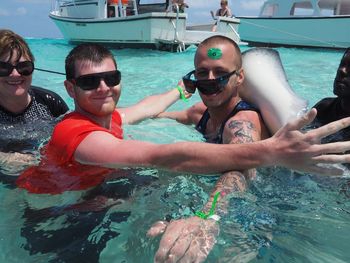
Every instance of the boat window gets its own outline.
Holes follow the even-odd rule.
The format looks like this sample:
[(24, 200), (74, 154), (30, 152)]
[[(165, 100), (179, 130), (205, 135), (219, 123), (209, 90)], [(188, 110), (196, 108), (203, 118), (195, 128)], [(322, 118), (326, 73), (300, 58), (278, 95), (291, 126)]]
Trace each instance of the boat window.
[(263, 9), (261, 13), (261, 16), (266, 16), (268, 17), (273, 16), (277, 13), (278, 9), (278, 4), (266, 4)]
[(306, 1), (302, 2), (294, 3), (291, 9), (290, 14), (290, 15), (295, 16), (310, 16), (314, 14), (314, 10), (312, 4), (309, 2), (311, 1)]

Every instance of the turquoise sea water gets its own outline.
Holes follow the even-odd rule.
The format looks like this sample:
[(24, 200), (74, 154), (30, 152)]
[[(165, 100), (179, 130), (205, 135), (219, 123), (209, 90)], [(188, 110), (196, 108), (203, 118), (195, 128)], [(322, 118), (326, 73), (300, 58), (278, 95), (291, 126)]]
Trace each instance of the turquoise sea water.
[[(215, 178), (168, 172), (152, 169), (124, 170), (131, 179), (115, 178), (96, 190), (96, 196), (103, 196), (112, 200), (118, 198), (124, 199), (103, 209), (93, 209), (100, 205), (81, 207), (74, 206), (81, 198), (80, 193), (68, 193), (54, 196), (28, 194), (22, 190), (10, 188), (0, 183), (0, 262), (152, 262), (160, 239), (149, 239), (145, 235), (149, 227), (157, 220), (172, 217), (190, 216), (206, 202), (209, 193), (215, 182)], [(350, 187), (347, 179), (300, 174), (276, 167), (258, 170), (258, 178), (252, 184), (246, 194), (232, 198), (228, 214), (220, 222), (220, 237), (206, 262), (350, 262), (349, 240), (350, 234)], [(180, 77), (192, 70), (195, 47), (181, 53), (169, 53), (151, 50), (113, 50), (122, 74), (122, 94), (119, 105), (128, 106), (151, 94), (163, 92), (174, 87)], [(310, 107), (323, 97), (331, 96), (334, 76), (342, 55), (341, 51), (276, 48), (279, 52), (290, 83), (298, 95), (308, 99)], [(180, 141), (201, 141), (201, 136), (191, 127), (186, 127), (169, 120), (149, 120), (133, 126), (124, 126), (126, 138), (140, 139), (160, 143)], [(65, 40), (43, 39), (27, 39), (36, 58), (35, 67), (64, 72), (64, 59), (72, 47)], [(72, 109), (73, 103), (66, 93), (63, 84), (64, 76), (35, 71), (32, 84), (52, 89), (64, 98)], [(182, 109), (200, 100), (195, 94), (190, 103), (179, 102), (170, 109)], [(249, 49), (243, 45), (242, 51)]]

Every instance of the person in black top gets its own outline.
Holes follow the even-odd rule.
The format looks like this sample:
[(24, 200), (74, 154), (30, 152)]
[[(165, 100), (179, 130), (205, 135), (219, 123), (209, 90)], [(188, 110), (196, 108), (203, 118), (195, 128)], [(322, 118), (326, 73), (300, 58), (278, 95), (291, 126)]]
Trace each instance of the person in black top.
[[(320, 101), (313, 107), (317, 109), (317, 116), (315, 122), (316, 126), (321, 126), (329, 123), (333, 121), (341, 119), (350, 116), (350, 47), (345, 52), (340, 62), (334, 81), (333, 92), (337, 97), (333, 98), (325, 98)], [(328, 141), (350, 140), (350, 128), (347, 128), (328, 138)]]
[(32, 80), (32, 74), (34, 70), (34, 57), (27, 44), (23, 38), (17, 34), (9, 30), (4, 29), (0, 31), (0, 162), (3, 164), (11, 164), (13, 160), (17, 164), (23, 156), (25, 163), (28, 159), (28, 155), (21, 156), (21, 153), (30, 153), (38, 149), (41, 143), (50, 136), (56, 118), (69, 110), (68, 106), (59, 95), (51, 91), (41, 88), (31, 86)]
[[(206, 142), (220, 144), (236, 144), (252, 142), (267, 138), (269, 133), (263, 122), (258, 109), (244, 101), (240, 98), (238, 92), (244, 82), (244, 73), (242, 67), (242, 61), (240, 49), (234, 41), (226, 37), (217, 35), (206, 39), (198, 47), (194, 58), (195, 70), (184, 76), (183, 81), (187, 91), (193, 93), (197, 88), (202, 101), (183, 111), (173, 112), (163, 112), (157, 117), (174, 119), (180, 123), (196, 125), (197, 130), (202, 133)], [(190, 261), (201, 261), (205, 259), (213, 246), (218, 232), (218, 225), (212, 220), (206, 220), (202, 217), (193, 216), (189, 218), (172, 221), (166, 229), (167, 223), (161, 221), (156, 223), (148, 232), (149, 236), (154, 236), (165, 231), (155, 258), (155, 262), (162, 262), (170, 259), (169, 254), (173, 254), (174, 258), (180, 258), (184, 260), (191, 255), (196, 255), (195, 259), (190, 257)], [(211, 194), (210, 199), (203, 209), (207, 214), (216, 198), (218, 200), (216, 210), (217, 214), (225, 214), (227, 201), (224, 196), (237, 191), (244, 191), (247, 187), (249, 180), (255, 177), (255, 169), (240, 171), (229, 171), (220, 176)], [(185, 250), (169, 251), (169, 247), (179, 247), (188, 241), (189, 235), (184, 236), (180, 233), (191, 233), (190, 244)], [(167, 239), (173, 240), (173, 243), (166, 243)], [(192, 78), (194, 74), (196, 81)]]

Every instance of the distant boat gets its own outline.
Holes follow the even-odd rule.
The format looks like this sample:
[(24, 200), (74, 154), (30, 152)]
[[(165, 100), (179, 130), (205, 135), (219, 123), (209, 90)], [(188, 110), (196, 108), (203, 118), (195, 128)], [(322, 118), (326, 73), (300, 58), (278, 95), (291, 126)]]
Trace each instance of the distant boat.
[(165, 12), (169, 4), (169, 0), (108, 0), (54, 0), (52, 4), (52, 10), (49, 16), (55, 23), (65, 38), (71, 42), (96, 42), (116, 45), (120, 47), (126, 47), (131, 48), (136, 47), (162, 49), (173, 51), (182, 51), (191, 45), (199, 43), (206, 38), (212, 35), (219, 34), (229, 37), (240, 44), (240, 38), (238, 33), (239, 19), (233, 18), (219, 17), (217, 21), (217, 32), (211, 32), (210, 25), (198, 25), (187, 27), (187, 14), (183, 13), (179, 13), (177, 6), (173, 6), (175, 11)]
[(252, 45), (265, 45), (274, 46), (278, 45), (287, 46), (297, 46), (316, 47), (335, 48), (342, 49), (350, 46), (350, 0), (269, 0), (264, 2), (258, 17), (248, 17), (244, 16), (238, 17), (241, 22), (239, 31), (242, 41), (245, 41)]

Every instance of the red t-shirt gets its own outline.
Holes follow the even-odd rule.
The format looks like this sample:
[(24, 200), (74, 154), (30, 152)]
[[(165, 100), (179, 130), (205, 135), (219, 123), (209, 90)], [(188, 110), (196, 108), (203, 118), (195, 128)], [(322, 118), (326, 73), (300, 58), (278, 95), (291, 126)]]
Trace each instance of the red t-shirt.
[(105, 131), (120, 139), (123, 139), (122, 121), (119, 113), (115, 111), (112, 116), (111, 126), (111, 130), (102, 127), (85, 116), (75, 112), (67, 114), (60, 123), (56, 125), (49, 143), (44, 147), (42, 152), (43, 158), (38, 166), (31, 167), (22, 173), (16, 182), (19, 188), (23, 188), (32, 193), (41, 193), (56, 194), (71, 190), (83, 190), (97, 185), (104, 181), (107, 175), (114, 170), (97, 166), (80, 164), (74, 160), (74, 154), (77, 147), (91, 132), (98, 131)]

